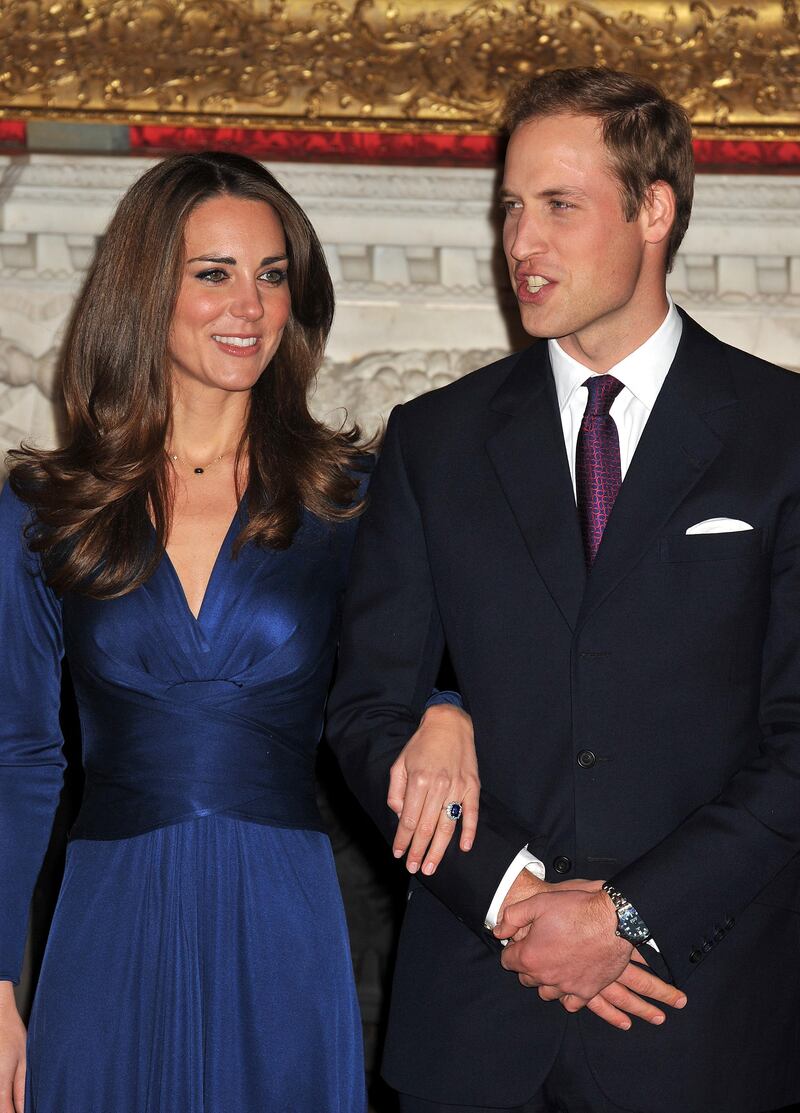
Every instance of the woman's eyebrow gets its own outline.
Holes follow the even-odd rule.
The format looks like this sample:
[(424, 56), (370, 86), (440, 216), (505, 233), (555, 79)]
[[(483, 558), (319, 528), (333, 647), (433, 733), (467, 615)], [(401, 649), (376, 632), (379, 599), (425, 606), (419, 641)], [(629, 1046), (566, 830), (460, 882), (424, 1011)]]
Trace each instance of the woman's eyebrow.
[[(236, 266), (236, 259), (229, 256), (216, 256), (207, 255), (190, 258), (192, 259), (187, 260), (187, 264), (199, 261), (203, 261), (220, 264), (224, 264), (232, 266)], [(288, 260), (288, 256), (285, 254), (276, 256), (266, 257), (260, 262), (259, 266), (269, 265), (276, 262)]]

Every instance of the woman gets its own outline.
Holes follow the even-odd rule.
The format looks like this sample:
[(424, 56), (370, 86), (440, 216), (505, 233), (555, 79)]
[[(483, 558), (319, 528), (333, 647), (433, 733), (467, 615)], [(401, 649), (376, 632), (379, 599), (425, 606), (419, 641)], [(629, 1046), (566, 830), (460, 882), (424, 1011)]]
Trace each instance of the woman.
[[(112, 220), (74, 314), (65, 347), (63, 378), (68, 428), (66, 447), (53, 452), (19, 449), (0, 503), (0, 622), (11, 647), (0, 681), (0, 907), (0, 1112), (22, 1109), (24, 1034), (10, 990), (19, 973), (29, 896), (45, 847), (62, 777), (58, 712), (60, 662), (67, 653), (81, 717), (86, 783), (31, 1018), (25, 1113), (114, 1113), (295, 1110), (355, 1113), (364, 1107), (360, 1030), (344, 921), (330, 850), (314, 801), (313, 762), (335, 652), (340, 601), (367, 475), (355, 432), (331, 431), (310, 418), (306, 399), (332, 319), (333, 293), (318, 240), (299, 207), (261, 166), (237, 155), (179, 155), (151, 168), (128, 192)], [(440, 708), (431, 738), (431, 768), (461, 769), (464, 726), (442, 735)], [(466, 786), (450, 776), (415, 811), (427, 815)], [(419, 768), (426, 738), (419, 731), (414, 750)], [(437, 842), (444, 842), (453, 825), (443, 817)]]

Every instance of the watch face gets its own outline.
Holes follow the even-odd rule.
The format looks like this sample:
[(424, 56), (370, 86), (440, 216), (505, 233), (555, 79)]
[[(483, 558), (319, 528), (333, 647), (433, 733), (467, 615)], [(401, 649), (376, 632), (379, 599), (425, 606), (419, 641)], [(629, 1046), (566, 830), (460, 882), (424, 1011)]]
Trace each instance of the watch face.
[(634, 944), (646, 942), (650, 938), (650, 933), (646, 925), (634, 908), (629, 906), (618, 914), (619, 922), (619, 930), (622, 937)]

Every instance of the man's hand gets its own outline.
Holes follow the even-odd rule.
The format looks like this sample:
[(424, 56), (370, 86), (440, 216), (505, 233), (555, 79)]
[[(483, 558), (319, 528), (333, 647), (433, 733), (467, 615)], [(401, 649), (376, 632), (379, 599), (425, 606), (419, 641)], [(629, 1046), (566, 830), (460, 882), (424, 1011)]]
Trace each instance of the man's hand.
[[(577, 998), (576, 1007), (581, 1007), (618, 979), (630, 962), (633, 950), (632, 945), (616, 935), (617, 918), (612, 904), (605, 893), (552, 888), (550, 892), (537, 894), (523, 901), (505, 907), (503, 919), (495, 930), (496, 937), (511, 939), (502, 956), (502, 966), (526, 977), (529, 985), (550, 986), (566, 996)], [(528, 928), (523, 938), (513, 940), (520, 928)]]
[[(515, 962), (525, 956), (519, 948), (531, 933), (544, 901), (553, 895), (577, 892), (589, 897), (592, 893), (606, 900), (611, 914), (607, 921), (609, 937), (621, 946), (623, 956), (626, 948), (630, 956), (618, 976), (587, 1000), (555, 984), (537, 981), (537, 974), (530, 970), (518, 970), (520, 982), (529, 987), (538, 986), (539, 996), (548, 1001), (558, 1000), (567, 1011), (574, 1012), (585, 1006), (601, 1019), (615, 1027), (626, 1030), (631, 1027), (631, 1016), (656, 1025), (663, 1023), (667, 1016), (653, 1001), (679, 1009), (687, 1004), (686, 995), (648, 970), (642, 957), (615, 935), (616, 915), (610, 901), (601, 893), (602, 881), (575, 880), (552, 884), (541, 881), (527, 871), (523, 871), (511, 887), (500, 913), (500, 921), (494, 933), (501, 938), (511, 938), (513, 925), (520, 924), (513, 934), (513, 941), (505, 949), (503, 965), (510, 969), (517, 969), (517, 965), (509, 965), (505, 956), (512, 947), (516, 949)], [(537, 948), (545, 943), (542, 937), (536, 937), (528, 946)], [(568, 937), (561, 940), (562, 945), (570, 945)]]

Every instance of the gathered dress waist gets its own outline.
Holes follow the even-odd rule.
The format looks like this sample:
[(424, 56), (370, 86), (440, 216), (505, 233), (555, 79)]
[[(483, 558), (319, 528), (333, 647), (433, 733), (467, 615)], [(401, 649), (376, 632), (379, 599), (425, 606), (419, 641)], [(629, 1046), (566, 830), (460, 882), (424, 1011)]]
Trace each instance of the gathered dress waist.
[(85, 775), (85, 785), (81, 809), (70, 834), (71, 839), (108, 840), (126, 838), (191, 818), (220, 813), (274, 826), (324, 830), (316, 801), (314, 771), (317, 738), (309, 738), (309, 724), (303, 714), (293, 718), (291, 701), (274, 712), (275, 722), (262, 723), (257, 701), (226, 680), (183, 684), (156, 697), (95, 683), (78, 685)]

